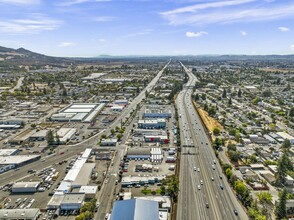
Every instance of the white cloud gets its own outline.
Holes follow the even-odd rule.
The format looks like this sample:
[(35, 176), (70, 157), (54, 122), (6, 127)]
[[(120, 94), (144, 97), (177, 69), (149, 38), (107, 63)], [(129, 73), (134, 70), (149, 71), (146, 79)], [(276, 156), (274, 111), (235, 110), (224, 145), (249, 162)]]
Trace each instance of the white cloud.
[(21, 19), (8, 20), (0, 21), (0, 32), (3, 32), (13, 34), (33, 34), (38, 33), (41, 31), (49, 30), (53, 30), (57, 28), (61, 25), (61, 21), (56, 20), (45, 17), (41, 15), (32, 15), (31, 18)]
[[(226, 24), (226, 23), (241, 22), (267, 21), (290, 17), (294, 16), (294, 3), (279, 5), (271, 3), (263, 4), (261, 6), (251, 7), (251, 8), (247, 5), (243, 5), (245, 6), (239, 5), (250, 1), (242, 0), (244, 1), (238, 0), (234, 1), (225, 1), (210, 3), (199, 4), (187, 7), (177, 9), (170, 11), (160, 13), (171, 25), (201, 25), (217, 23)], [(238, 7), (227, 7), (237, 5), (238, 2)]]
[(215, 2), (205, 3), (193, 5), (191, 6), (183, 7), (173, 10), (161, 13), (163, 15), (172, 15), (189, 12), (195, 12), (201, 10), (212, 8), (222, 8), (222, 7), (238, 5), (247, 3), (252, 2), (257, 0), (237, 0), (231, 1), (231, 0), (229, 1), (225, 1)]
[(278, 29), (282, 32), (289, 32), (291, 30), (287, 27), (279, 27)]
[(293, 50), (294, 52), (294, 44), (290, 46), (291, 50)]
[(102, 39), (98, 39), (99, 42), (106, 42), (106, 40), (101, 38)]
[(26, 5), (35, 4), (39, 4), (40, 2), (40, 0), (0, 0), (0, 3), (14, 4), (19, 5)]
[(70, 6), (89, 2), (95, 3), (93, 2), (109, 2), (112, 0), (67, 0), (65, 1), (64, 1), (60, 3), (57, 4), (60, 6)]
[(93, 20), (99, 22), (103, 22), (112, 21), (118, 18), (110, 16), (97, 16), (99, 17), (94, 17)]
[(243, 36), (245, 36), (249, 34), (245, 31), (240, 31), (240, 34)]
[(63, 42), (59, 44), (58, 47), (69, 47), (77, 45), (76, 44), (72, 42)]
[(207, 35), (208, 33), (204, 31), (201, 31), (197, 32), (186, 32), (186, 36), (191, 38), (194, 37), (200, 37), (204, 35)]
[(151, 33), (152, 31), (153, 33), (153, 29), (148, 29), (138, 32), (133, 33), (123, 36), (123, 38), (136, 37), (136, 36), (147, 35)]

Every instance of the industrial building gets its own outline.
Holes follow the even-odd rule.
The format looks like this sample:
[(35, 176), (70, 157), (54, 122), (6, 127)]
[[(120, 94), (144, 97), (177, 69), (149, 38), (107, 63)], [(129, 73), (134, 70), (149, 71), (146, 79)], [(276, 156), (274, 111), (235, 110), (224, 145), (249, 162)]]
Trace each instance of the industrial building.
[(57, 134), (59, 138), (59, 142), (62, 144), (67, 143), (75, 134), (77, 130), (78, 129), (72, 128), (60, 128), (57, 132)]
[(138, 128), (145, 129), (165, 129), (166, 127), (166, 123), (165, 119), (157, 119), (155, 120), (139, 120), (138, 123)]
[(17, 182), (13, 184), (11, 191), (13, 193), (32, 193), (36, 192), (38, 187), (40, 184), (40, 182)]
[(51, 198), (47, 205), (47, 209), (50, 209), (48, 210), (52, 209), (56, 210), (56, 209), (60, 208), (61, 202), (62, 202), (64, 198), (64, 194), (63, 193), (59, 193), (55, 192), (53, 196)]
[(168, 108), (166, 106), (162, 106), (162, 107), (157, 105), (147, 106), (142, 116), (144, 119), (147, 118), (171, 118), (171, 116), (172, 114), (170, 109), (166, 109)]
[(83, 204), (83, 203), (85, 199), (85, 194), (83, 193), (72, 193), (68, 194), (65, 194), (63, 199), (60, 205), (60, 209), (63, 210), (79, 210)]
[(129, 200), (116, 201), (115, 200), (114, 205), (110, 219), (111, 220), (123, 219), (126, 220), (159, 220), (159, 206), (158, 202), (149, 200), (135, 199), (127, 199)]
[(127, 105), (128, 104), (128, 100), (124, 99), (120, 99), (122, 100), (115, 100), (114, 103), (116, 105)]
[(91, 199), (95, 198), (95, 196), (98, 191), (98, 186), (81, 186), (80, 191), (79, 189), (79, 193), (84, 193), (85, 195), (85, 199)]
[(0, 209), (0, 220), (37, 220), (41, 214), (40, 209), (35, 208), (31, 208), (29, 209)]
[(117, 144), (117, 139), (102, 139), (100, 145), (101, 146), (116, 146)]
[(104, 108), (105, 104), (106, 103), (100, 103), (102, 104), (96, 103), (91, 104), (89, 103), (74, 103), (76, 104), (71, 104), (62, 109), (57, 113), (52, 115), (51, 118), (52, 121), (65, 122), (82, 122), (89, 123), (93, 121), (102, 110)]
[(116, 112), (120, 112), (123, 111), (124, 107), (124, 106), (115, 105), (111, 107), (111, 110)]
[(144, 135), (144, 141), (146, 142), (150, 142), (165, 143), (169, 143), (168, 137), (165, 135)]
[(19, 167), (32, 162), (40, 159), (42, 157), (39, 155), (13, 155), (11, 156), (0, 156), (0, 173), (3, 172), (7, 171), (14, 168)]
[(90, 180), (92, 174), (95, 167), (95, 163), (85, 163), (81, 168), (75, 180), (72, 182), (71, 187), (74, 188), (80, 188), (80, 187), (88, 184)]
[(15, 155), (20, 151), (17, 149), (0, 149), (0, 156), (10, 156)]
[(50, 131), (46, 130), (41, 130), (31, 135), (29, 138), (30, 141), (45, 141), (48, 133)]
[(128, 158), (126, 159), (132, 159), (130, 160), (134, 159), (149, 160), (151, 156), (150, 149), (148, 148), (130, 148), (132, 149), (128, 149), (126, 157)]

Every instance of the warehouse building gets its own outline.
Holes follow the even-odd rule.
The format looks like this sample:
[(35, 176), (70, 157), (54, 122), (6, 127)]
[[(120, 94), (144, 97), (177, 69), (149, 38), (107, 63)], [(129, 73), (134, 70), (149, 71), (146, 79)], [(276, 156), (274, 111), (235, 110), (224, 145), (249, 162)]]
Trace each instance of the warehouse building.
[(136, 159), (145, 160), (149, 160), (151, 155), (150, 153), (150, 149), (148, 148), (130, 148), (132, 149), (128, 149), (127, 154), (127, 159), (132, 159), (130, 160)]
[(51, 118), (52, 121), (65, 122), (82, 122), (89, 123), (93, 121), (102, 110), (104, 108), (105, 104), (106, 103), (100, 103), (102, 104), (96, 103), (91, 104), (87, 103), (74, 103), (76, 104), (71, 104), (62, 109), (57, 113), (52, 115)]
[(9, 166), (13, 168), (19, 167), (32, 162), (40, 159), (42, 157), (39, 155), (13, 155), (11, 156), (0, 156), (0, 167), (5, 166)]
[(126, 220), (159, 220), (159, 206), (158, 202), (149, 200), (135, 199), (127, 199), (129, 200), (116, 201), (115, 200), (114, 205), (110, 219), (111, 220), (123, 219)]
[(65, 194), (65, 195), (60, 205), (60, 209), (63, 210), (79, 210), (83, 204), (83, 203), (85, 199), (85, 194), (83, 193), (71, 193), (69, 194)]
[(45, 141), (48, 133), (50, 131), (46, 130), (41, 130), (31, 135), (29, 138), (30, 141)]
[(71, 187), (74, 188), (79, 188), (84, 185), (88, 185), (89, 182), (92, 174), (95, 167), (95, 163), (85, 163), (81, 168), (76, 178), (72, 183)]
[(117, 144), (117, 139), (102, 139), (100, 145), (101, 146), (116, 146)]
[(147, 118), (171, 118), (171, 110), (166, 108), (167, 107), (160, 107), (157, 105), (153, 106), (149, 106), (149, 107), (145, 109), (145, 111), (142, 115), (142, 116), (144, 119)]
[(128, 100), (124, 99), (120, 99), (122, 100), (115, 100), (114, 103), (116, 105), (124, 105), (122, 106), (128, 105)]
[(75, 134), (77, 130), (78, 129), (72, 128), (60, 128), (57, 132), (57, 134), (59, 138), (59, 140), (61, 144), (67, 143)]
[(119, 112), (123, 111), (124, 107), (124, 106), (115, 105), (111, 107), (111, 110), (115, 112)]
[(10, 156), (15, 155), (20, 151), (17, 149), (0, 149), (0, 157), (3, 156)]
[(47, 209), (55, 209), (53, 210), (59, 209), (62, 202), (64, 198), (64, 194), (62, 193), (55, 192), (53, 196), (51, 198), (47, 205)]
[(40, 182), (17, 182), (13, 184), (11, 191), (13, 193), (34, 193), (36, 192), (38, 187), (40, 184)]
[(85, 195), (85, 199), (91, 199), (95, 198), (95, 196), (98, 191), (98, 186), (81, 186), (80, 191), (79, 189), (79, 193), (84, 193)]
[(138, 128), (145, 129), (165, 129), (166, 127), (166, 123), (165, 119), (157, 119), (155, 120), (139, 120), (138, 123)]
[(29, 209), (0, 209), (0, 220), (37, 220), (41, 214), (40, 209), (35, 208), (31, 208)]
[(169, 143), (168, 137), (165, 135), (144, 135), (144, 141), (147, 142), (152, 142), (163, 143), (161, 144), (165, 143)]

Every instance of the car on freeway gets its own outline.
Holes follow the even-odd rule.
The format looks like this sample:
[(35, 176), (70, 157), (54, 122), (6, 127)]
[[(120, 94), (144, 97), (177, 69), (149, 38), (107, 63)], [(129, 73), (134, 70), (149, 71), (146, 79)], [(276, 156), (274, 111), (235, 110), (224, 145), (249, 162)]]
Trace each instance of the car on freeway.
[(211, 180), (214, 181), (214, 177), (211, 177)]
[(215, 166), (213, 165), (212, 164), (212, 169), (215, 170)]
[(200, 180), (200, 184), (203, 185), (203, 180)]
[(219, 178), (222, 179), (222, 176), (220, 174)]
[(234, 214), (237, 215), (238, 215), (238, 212), (235, 208), (234, 210)]
[(220, 187), (223, 191), (224, 188), (223, 185), (220, 185)]
[(209, 208), (209, 204), (207, 202), (206, 204), (206, 208)]
[(201, 188), (201, 186), (200, 185), (197, 186), (198, 188), (199, 191)]
[(213, 160), (213, 163), (216, 164), (216, 162), (217, 161)]
[(197, 169), (198, 168), (194, 167), (194, 171), (197, 171)]
[(198, 168), (197, 171), (200, 172), (200, 168)]

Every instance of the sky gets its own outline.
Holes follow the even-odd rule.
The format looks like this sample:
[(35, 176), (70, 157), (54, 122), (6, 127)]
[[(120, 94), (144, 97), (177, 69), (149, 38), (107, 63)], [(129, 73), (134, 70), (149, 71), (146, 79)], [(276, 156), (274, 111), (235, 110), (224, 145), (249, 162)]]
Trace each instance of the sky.
[(272, 54), (294, 54), (294, 0), (288, 0), (0, 0), (0, 45), (13, 48), (23, 47), (32, 51), (53, 56), (82, 57), (90, 57), (102, 55), (208, 55), (233, 54), (261, 55)]

